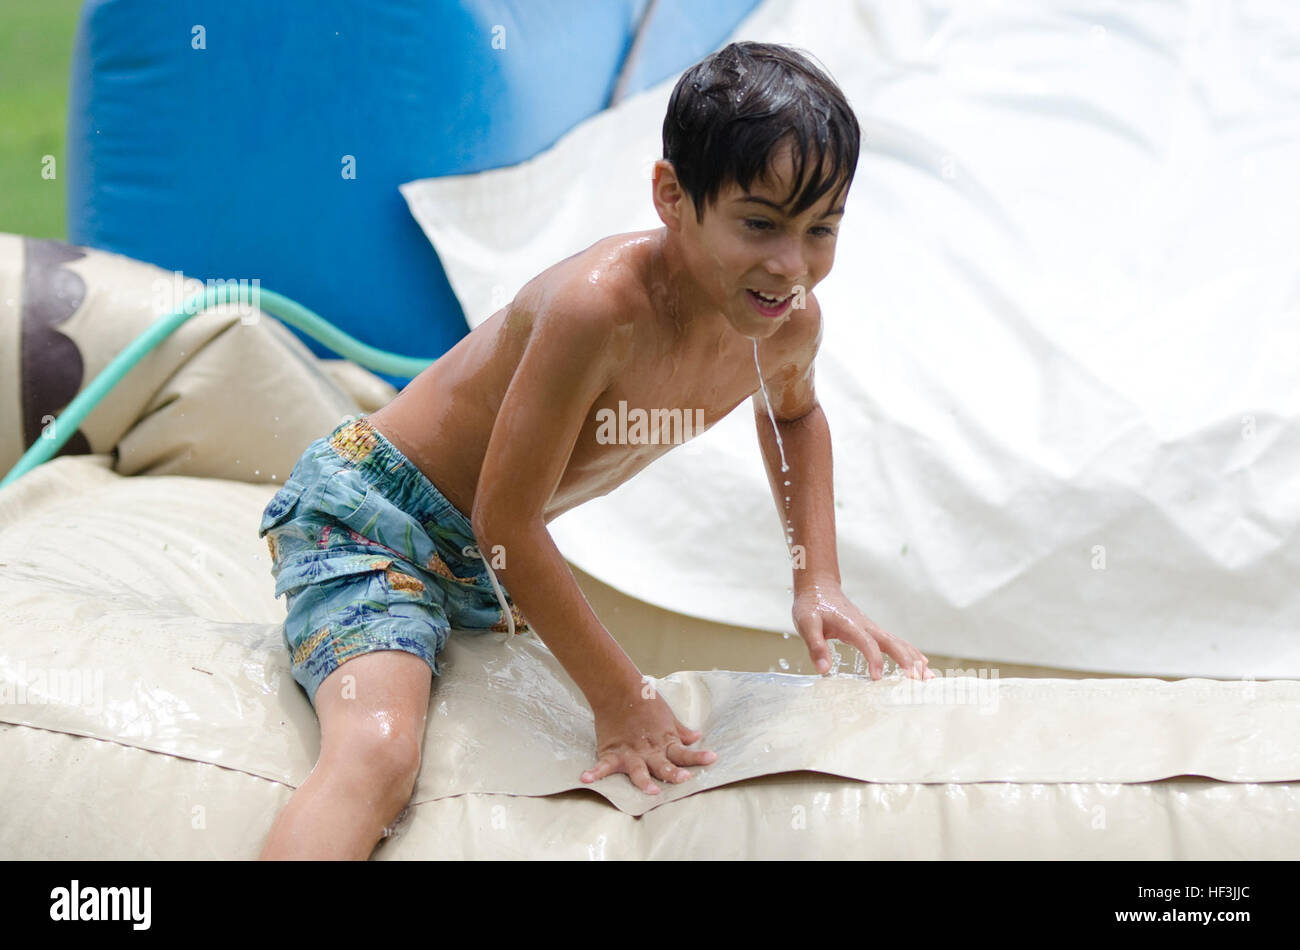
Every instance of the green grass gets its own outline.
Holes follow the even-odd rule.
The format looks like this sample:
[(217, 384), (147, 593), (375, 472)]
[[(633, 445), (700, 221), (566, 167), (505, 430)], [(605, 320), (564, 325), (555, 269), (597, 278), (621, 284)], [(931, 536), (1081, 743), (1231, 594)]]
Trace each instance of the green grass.
[[(0, 232), (66, 240), (65, 145), (69, 75), (74, 34), (81, 0), (0, 0)], [(56, 179), (42, 178), (42, 160), (44, 155), (54, 155)]]

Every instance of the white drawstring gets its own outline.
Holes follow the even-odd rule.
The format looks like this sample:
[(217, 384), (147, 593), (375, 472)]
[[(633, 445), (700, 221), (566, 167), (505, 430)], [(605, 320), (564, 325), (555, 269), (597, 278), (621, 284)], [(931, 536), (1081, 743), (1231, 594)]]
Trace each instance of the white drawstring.
[(490, 580), (508, 625), (507, 641), (511, 640), (515, 633), (515, 627), (512, 612), (504, 597), (502, 590), (489, 562), (481, 554), (475, 545), (467, 545), (462, 548), (462, 555), (468, 557), (474, 557), (483, 561), (484, 566), (488, 571)]

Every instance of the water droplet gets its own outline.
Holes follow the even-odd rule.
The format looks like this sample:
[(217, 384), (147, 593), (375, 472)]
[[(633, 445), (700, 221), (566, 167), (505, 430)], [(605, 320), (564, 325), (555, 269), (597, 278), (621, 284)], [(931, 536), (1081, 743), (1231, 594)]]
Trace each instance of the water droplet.
[(782, 670), (789, 670), (789, 664), (787, 660), (781, 657), (778, 662)]
[(787, 487), (791, 485), (791, 483), (789, 480), (785, 480), (783, 485)]

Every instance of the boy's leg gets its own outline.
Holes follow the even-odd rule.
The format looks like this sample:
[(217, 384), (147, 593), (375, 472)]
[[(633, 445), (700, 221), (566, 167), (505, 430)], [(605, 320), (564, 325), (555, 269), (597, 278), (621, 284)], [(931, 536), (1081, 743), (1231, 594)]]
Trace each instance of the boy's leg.
[(340, 665), (323, 680), (314, 701), (321, 728), (321, 752), (315, 767), (275, 821), (259, 859), (367, 859), (389, 825), (410, 800), (419, 767), (433, 672), (421, 657), (404, 651), (385, 650), (360, 655)]

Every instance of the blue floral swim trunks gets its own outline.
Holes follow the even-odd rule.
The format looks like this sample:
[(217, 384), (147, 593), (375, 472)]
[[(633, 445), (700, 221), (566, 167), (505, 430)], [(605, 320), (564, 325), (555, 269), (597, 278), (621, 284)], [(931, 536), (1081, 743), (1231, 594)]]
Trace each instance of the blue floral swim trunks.
[(377, 650), (400, 650), (418, 655), (440, 676), (439, 657), (451, 629), (488, 630), (527, 632), (529, 627), (479, 550), (468, 518), (451, 504), (414, 464), (363, 417), (342, 422), (331, 434), (308, 445), (286, 481), (265, 507), (259, 530), (270, 548), (276, 596), (287, 595), (284, 640), (291, 657), (293, 674), (313, 705), (320, 682), (347, 660)]

